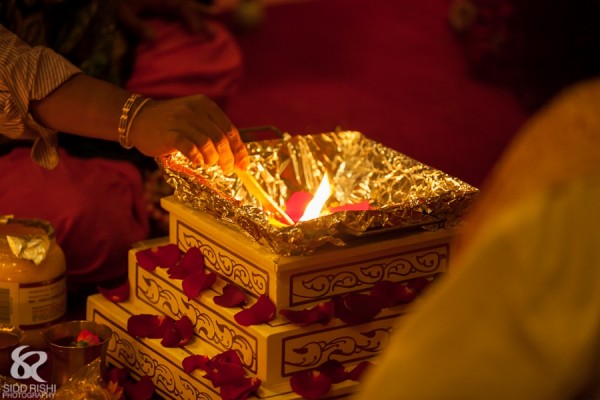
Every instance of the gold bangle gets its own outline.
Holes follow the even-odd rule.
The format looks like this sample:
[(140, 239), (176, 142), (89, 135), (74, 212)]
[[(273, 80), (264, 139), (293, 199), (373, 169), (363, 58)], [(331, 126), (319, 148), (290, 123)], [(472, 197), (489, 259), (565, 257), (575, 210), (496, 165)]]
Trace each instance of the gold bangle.
[(136, 117), (140, 111), (147, 102), (151, 100), (150, 98), (144, 98), (137, 108), (134, 111), (132, 115), (129, 119), (129, 120), (124, 136), (124, 142), (120, 144), (126, 148), (132, 148), (133, 144), (130, 143), (129, 136), (130, 130)]
[(118, 130), (119, 142), (123, 148), (129, 149), (133, 146), (128, 143), (128, 125), (129, 113), (133, 105), (137, 98), (142, 97), (141, 94), (134, 93), (128, 98), (123, 107), (121, 115), (119, 121)]

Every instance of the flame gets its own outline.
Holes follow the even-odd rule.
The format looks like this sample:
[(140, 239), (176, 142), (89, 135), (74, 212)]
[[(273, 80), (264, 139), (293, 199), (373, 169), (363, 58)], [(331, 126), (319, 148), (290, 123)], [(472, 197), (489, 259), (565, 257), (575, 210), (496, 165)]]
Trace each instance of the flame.
[(331, 195), (331, 187), (327, 173), (325, 172), (324, 176), (317, 189), (311, 201), (307, 205), (303, 214), (299, 221), (304, 221), (312, 219), (319, 217), (326, 202)]

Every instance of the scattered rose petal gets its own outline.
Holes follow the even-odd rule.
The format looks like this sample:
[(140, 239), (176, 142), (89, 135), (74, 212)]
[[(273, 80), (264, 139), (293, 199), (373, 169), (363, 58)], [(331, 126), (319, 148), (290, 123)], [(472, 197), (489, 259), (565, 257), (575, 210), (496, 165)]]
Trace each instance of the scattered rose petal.
[(320, 399), (329, 392), (332, 383), (330, 378), (326, 375), (316, 370), (306, 370), (304, 371), (300, 371), (293, 374), (290, 379), (290, 384), (293, 391), (297, 394), (308, 400), (313, 400)]
[(204, 355), (191, 355), (186, 357), (182, 361), (182, 366), (184, 371), (189, 374), (195, 370), (200, 369), (204, 370), (208, 364), (210, 359)]
[(221, 386), (220, 391), (221, 398), (224, 400), (243, 400), (247, 398), (260, 387), (261, 383), (260, 379), (253, 377), (245, 377), (237, 381), (227, 383)]
[(280, 314), (287, 318), (292, 324), (303, 326), (318, 323), (325, 325), (329, 323), (333, 317), (334, 313), (334, 305), (333, 301), (327, 301), (319, 304), (310, 309), (296, 310), (280, 310)]
[(100, 293), (107, 299), (112, 302), (122, 302), (128, 300), (130, 296), (130, 284), (128, 279), (122, 284), (113, 288), (105, 288), (98, 286), (97, 288)]
[(391, 281), (387, 280), (383, 280), (378, 282), (374, 284), (371, 290), (370, 294), (379, 300), (381, 306), (385, 308), (390, 307), (396, 304), (398, 300), (396, 295), (398, 283)]
[(134, 315), (129, 318), (127, 322), (127, 331), (132, 337), (149, 338), (163, 338), (166, 332), (172, 329), (175, 321), (169, 317), (162, 315), (140, 314), (138, 315)]
[(421, 293), (432, 281), (433, 280), (427, 277), (418, 277), (420, 278), (415, 278), (408, 281), (407, 284), (410, 288), (414, 290), (418, 293)]
[(194, 331), (194, 327), (189, 317), (184, 315), (181, 319), (177, 320), (173, 325), (171, 329), (167, 330), (163, 336), (161, 343), (164, 347), (181, 347), (186, 345), (189, 341), (193, 335)]
[(99, 337), (95, 334), (88, 330), (84, 329), (83, 328), (77, 336), (75, 340), (75, 347), (86, 347), (96, 345), (100, 343)]
[(228, 283), (223, 289), (223, 295), (218, 295), (213, 297), (213, 301), (218, 305), (225, 307), (235, 307), (240, 306), (246, 303), (246, 293), (237, 286), (233, 284)]
[(397, 286), (397, 290), (395, 296), (396, 300), (396, 304), (408, 303), (414, 300), (418, 295), (417, 291), (410, 287), (406, 283), (402, 283)]
[(129, 400), (147, 400), (151, 399), (154, 394), (155, 390), (155, 386), (152, 380), (149, 376), (142, 376), (139, 381), (135, 382), (128, 380), (123, 384), (124, 390), (126, 395)]
[(216, 355), (210, 359), (206, 356), (202, 355), (194, 355), (186, 357), (182, 362), (182, 366), (185, 372), (190, 373), (196, 369), (200, 369), (207, 373), (203, 376), (209, 380), (215, 388), (220, 388), (220, 395), (225, 400), (244, 400), (253, 392), (257, 390), (261, 383), (260, 379), (253, 377), (246, 377), (244, 367), (240, 357), (236, 350), (231, 349)]
[(204, 290), (212, 286), (216, 280), (217, 276), (215, 273), (211, 272), (206, 273), (202, 270), (191, 273), (182, 279), (182, 289), (184, 293), (188, 298), (190, 300), (198, 296), (202, 290)]
[(365, 372), (366, 371), (373, 365), (371, 362), (367, 361), (363, 361), (358, 364), (352, 369), (346, 373), (347, 378), (354, 381), (360, 381)]
[(177, 264), (173, 266), (167, 271), (169, 275), (172, 279), (183, 279), (193, 273), (200, 272), (204, 271), (204, 257), (199, 248), (195, 247), (190, 247), (185, 253)]
[(298, 222), (303, 215), (306, 208), (310, 201), (312, 200), (313, 196), (311, 193), (304, 191), (297, 191), (299, 192), (294, 192), (286, 202), (285, 205), (285, 210), (288, 215), (294, 222)]
[(346, 372), (344, 367), (339, 361), (335, 360), (328, 360), (317, 368), (318, 371), (328, 376), (333, 384), (342, 382), (347, 379)]
[(235, 314), (234, 318), (237, 323), (243, 326), (249, 326), (269, 322), (275, 317), (276, 308), (272, 301), (265, 295), (261, 295), (253, 305)]
[(115, 381), (108, 381), (106, 385), (107, 392), (108, 391), (111, 395), (111, 399), (118, 400), (123, 400), (124, 396), (124, 389), (120, 384)]
[(398, 304), (408, 303), (414, 300), (418, 294), (418, 293), (415, 289), (411, 287), (405, 282), (380, 281), (374, 285), (371, 291), (371, 295), (379, 300), (382, 307), (391, 307)]
[(242, 380), (245, 376), (245, 371), (242, 362), (236, 350), (228, 350), (213, 357), (207, 365), (206, 373), (207, 373), (205, 377), (210, 380), (214, 387), (219, 387), (225, 384)]
[(136, 259), (138, 264), (144, 269), (150, 271), (154, 271), (157, 267), (170, 268), (177, 264), (181, 256), (180, 250), (176, 244), (169, 244), (145, 249), (136, 252)]
[(121, 385), (125, 382), (130, 372), (129, 368), (125, 367), (122, 368), (114, 367), (110, 369), (109, 369), (107, 373), (107, 380), (113, 382), (115, 382)]
[(343, 382), (349, 379), (355, 381), (359, 381), (367, 370), (372, 364), (368, 361), (359, 362), (355, 367), (348, 371), (344, 367), (338, 360), (328, 360), (315, 369), (302, 371), (293, 374), (290, 379), (290, 384), (294, 392), (306, 399), (320, 399), (327, 395), (332, 385)]
[(357, 324), (367, 322), (373, 319), (381, 310), (381, 305), (378, 298), (370, 295), (351, 293), (348, 294), (336, 296), (332, 299), (335, 306), (334, 316), (349, 324)]
[(371, 208), (369, 200), (364, 200), (362, 201), (357, 203), (351, 204), (347, 204), (329, 208), (329, 211), (332, 213), (343, 211), (363, 211), (370, 210)]

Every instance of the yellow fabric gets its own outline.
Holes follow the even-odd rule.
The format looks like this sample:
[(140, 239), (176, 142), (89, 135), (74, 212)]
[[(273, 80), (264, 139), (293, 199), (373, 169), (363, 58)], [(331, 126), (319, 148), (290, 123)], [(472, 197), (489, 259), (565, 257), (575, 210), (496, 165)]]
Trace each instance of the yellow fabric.
[(482, 196), (471, 219), (472, 227), (466, 234), (458, 257), (445, 277), (416, 305), (413, 313), (400, 320), (397, 332), (362, 384), (356, 398), (365, 400), (404, 399), (545, 399), (598, 398), (600, 394), (600, 243), (598, 231), (600, 225), (600, 82), (589, 82), (566, 93), (529, 122), (500, 162), (489, 185), (483, 188)]

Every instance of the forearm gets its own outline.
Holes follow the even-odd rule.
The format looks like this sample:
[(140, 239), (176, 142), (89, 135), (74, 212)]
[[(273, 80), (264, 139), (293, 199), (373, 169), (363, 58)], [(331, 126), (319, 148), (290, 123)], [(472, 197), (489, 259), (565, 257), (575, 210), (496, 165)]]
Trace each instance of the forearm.
[(106, 82), (81, 74), (72, 77), (43, 99), (30, 102), (30, 111), (35, 120), (40, 124), (54, 130), (89, 137), (115, 141), (118, 140), (118, 125), (123, 106), (130, 94), (125, 90)]

